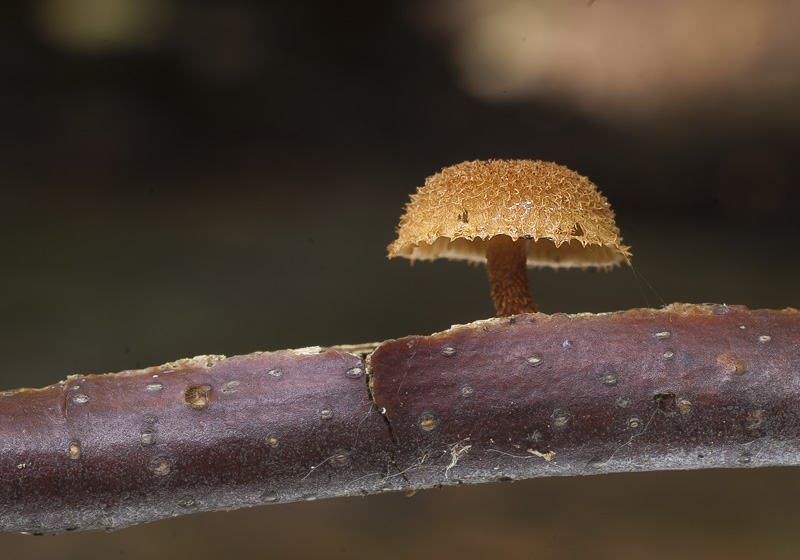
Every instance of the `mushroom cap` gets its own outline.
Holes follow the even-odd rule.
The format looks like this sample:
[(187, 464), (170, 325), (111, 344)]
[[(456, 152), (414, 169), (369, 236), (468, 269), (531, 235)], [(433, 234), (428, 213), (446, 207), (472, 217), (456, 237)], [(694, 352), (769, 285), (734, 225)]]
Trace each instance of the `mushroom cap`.
[(506, 235), (514, 239), (528, 239), (527, 266), (560, 268), (579, 267), (609, 268), (624, 262), (629, 264), (629, 247), (623, 245), (609, 202), (587, 178), (563, 166), (548, 162), (525, 160), (491, 160), (465, 162), (445, 168), (439, 173), (427, 178), (424, 187), (419, 187), (406, 206), (397, 231), (399, 238), (388, 247), (389, 259), (400, 256), (415, 260), (432, 260), (438, 258), (485, 262), (487, 241), (495, 235)]

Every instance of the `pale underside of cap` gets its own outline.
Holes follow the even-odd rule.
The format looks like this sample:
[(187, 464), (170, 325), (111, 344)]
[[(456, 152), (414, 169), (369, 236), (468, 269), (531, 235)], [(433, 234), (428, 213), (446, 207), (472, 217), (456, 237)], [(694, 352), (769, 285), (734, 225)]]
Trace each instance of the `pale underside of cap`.
[(594, 267), (607, 268), (630, 261), (629, 247), (623, 245), (609, 202), (586, 177), (554, 163), (525, 160), (490, 160), (466, 162), (446, 168), (426, 181), (411, 198), (398, 228), (398, 239), (388, 247), (390, 258), (400, 256), (415, 260), (430, 260), (438, 258), (485, 262), (487, 240), (496, 235), (527, 240), (527, 267), (579, 268)]

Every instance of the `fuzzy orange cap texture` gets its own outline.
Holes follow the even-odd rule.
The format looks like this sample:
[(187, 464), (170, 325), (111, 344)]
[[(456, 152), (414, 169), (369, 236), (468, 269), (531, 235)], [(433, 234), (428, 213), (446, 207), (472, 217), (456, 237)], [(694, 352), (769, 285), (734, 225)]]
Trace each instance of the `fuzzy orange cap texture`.
[(623, 245), (609, 202), (589, 179), (563, 166), (548, 162), (525, 160), (490, 160), (464, 162), (444, 169), (439, 173), (428, 178), (411, 198), (398, 228), (398, 239), (388, 247), (390, 258), (400, 256), (415, 260), (430, 260), (442, 257), (450, 259), (485, 262), (488, 239), (497, 235), (506, 235), (514, 239), (529, 239), (526, 267), (548, 266), (553, 268), (588, 267), (610, 268), (624, 262), (629, 264), (629, 247)]

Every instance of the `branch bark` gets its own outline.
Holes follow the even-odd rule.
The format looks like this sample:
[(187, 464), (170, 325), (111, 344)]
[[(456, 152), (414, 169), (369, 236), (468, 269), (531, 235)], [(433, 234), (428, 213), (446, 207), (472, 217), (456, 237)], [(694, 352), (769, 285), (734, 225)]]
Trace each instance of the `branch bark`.
[(421, 489), (446, 485), (517, 480), (531, 477), (718, 467), (800, 465), (800, 311), (749, 310), (738, 306), (676, 304), (660, 310), (642, 309), (599, 315), (534, 314), (475, 322), (430, 336), (414, 336), (372, 345), (278, 351), (230, 357), (202, 356), (151, 368), (103, 375), (75, 376), (47, 388), (6, 391), (0, 395), (0, 530), (45, 533), (90, 529), (114, 529), (188, 513), (274, 503)]

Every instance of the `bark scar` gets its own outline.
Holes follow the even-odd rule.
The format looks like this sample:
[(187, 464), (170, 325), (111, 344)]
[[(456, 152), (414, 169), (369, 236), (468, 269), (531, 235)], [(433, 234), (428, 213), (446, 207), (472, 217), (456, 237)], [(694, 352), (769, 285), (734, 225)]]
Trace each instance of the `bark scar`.
[(396, 456), (399, 445), (399, 441), (395, 434), (390, 420), (385, 407), (379, 406), (375, 399), (374, 392), (374, 377), (375, 373), (371, 362), (372, 352), (362, 357), (365, 365), (366, 378), (368, 397), (373, 407), (381, 416), (386, 425), (388, 435), (392, 444), (391, 454), (389, 460), (390, 465), (394, 467), (404, 480), (409, 481), (404, 471), (400, 468), (396, 461)]

